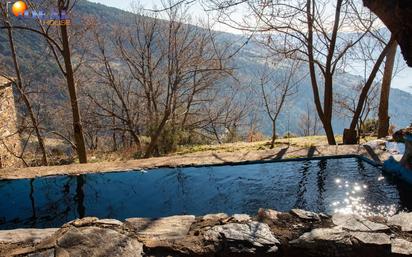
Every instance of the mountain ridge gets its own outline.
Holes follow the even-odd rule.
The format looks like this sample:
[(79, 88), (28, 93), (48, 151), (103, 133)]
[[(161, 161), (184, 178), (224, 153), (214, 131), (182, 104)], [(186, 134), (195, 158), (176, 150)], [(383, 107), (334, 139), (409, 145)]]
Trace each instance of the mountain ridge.
[[(30, 44), (38, 39), (40, 43), (42, 39), (37, 36), (19, 32), (15, 35), (18, 49), (22, 49), (18, 56), (21, 58), (22, 65), (26, 71), (36, 65), (36, 69), (30, 71), (35, 73), (36, 76), (46, 77), (48, 76), (52, 77), (58, 74), (57, 66), (52, 61), (43, 63), (40, 65), (30, 63), (36, 60), (36, 56), (41, 56), (47, 51), (44, 43)], [(129, 19), (133, 17), (132, 13), (113, 7), (106, 6), (102, 4), (81, 0), (74, 9), (75, 15), (73, 18), (91, 16), (95, 17), (100, 26), (102, 26), (102, 34), (105, 30), (109, 30), (113, 25), (128, 26), (132, 26)], [(307, 78), (302, 84), (297, 95), (293, 97), (288, 107), (286, 112), (281, 115), (279, 119), (279, 133), (283, 134), (287, 132), (298, 134), (300, 129), (298, 123), (301, 117), (305, 112), (308, 105), (313, 105), (313, 96), (310, 85), (310, 81)], [(237, 67), (239, 75), (243, 83), (253, 83), (254, 72), (262, 67), (261, 60), (253, 55), (265, 51), (257, 44), (252, 42), (248, 44), (237, 53), (233, 62)], [(397, 88), (392, 88), (390, 99), (390, 110), (391, 122), (398, 127), (403, 127), (409, 125), (412, 121), (412, 94)], [(335, 92), (344, 94), (352, 85), (363, 78), (359, 76), (347, 73), (340, 73), (335, 80)], [(222, 41), (232, 43), (233, 47), (244, 44), (248, 39), (240, 35), (223, 32), (217, 32)], [(0, 56), (4, 65), (11, 67), (10, 53), (7, 48), (8, 43), (4, 35), (0, 35)], [(341, 134), (344, 128), (347, 127), (350, 121), (335, 114), (333, 125), (336, 134)], [(258, 109), (261, 120), (261, 129), (264, 133), (269, 135), (271, 132), (271, 126), (270, 121), (265, 115), (264, 108)], [(256, 100), (261, 96), (256, 94)]]

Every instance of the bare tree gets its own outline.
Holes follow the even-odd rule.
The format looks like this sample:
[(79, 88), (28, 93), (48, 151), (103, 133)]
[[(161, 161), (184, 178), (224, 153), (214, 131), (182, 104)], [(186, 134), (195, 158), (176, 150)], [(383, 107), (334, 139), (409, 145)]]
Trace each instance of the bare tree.
[[(72, 57), (71, 48), (69, 40), (69, 27), (65, 20), (53, 30), (53, 26), (45, 25), (38, 19), (36, 28), (29, 25), (25, 26), (2, 26), (1, 29), (17, 29), (34, 33), (43, 37), (51, 50), (62, 73), (65, 78), (70, 99), (70, 103), (72, 114), (72, 118), (73, 134), (75, 139), (77, 152), (80, 163), (87, 163), (87, 156), (82, 127), (76, 89), (76, 82), (74, 77), (74, 73), (77, 67), (74, 68), (72, 61)], [(65, 0), (56, 0), (55, 3), (48, 2), (51, 8), (55, 8), (57, 11), (60, 18), (64, 18), (69, 15), (76, 2), (77, 1)], [(39, 6), (38, 3), (31, 1), (27, 1), (30, 8), (37, 10)]]
[[(375, 18), (368, 12), (354, 10), (362, 7), (355, 1), (345, 1), (341, 0), (333, 1), (326, 0), (286, 1), (252, 1), (212, 0), (212, 7), (222, 12), (219, 17), (221, 22), (238, 29), (257, 32), (262, 32), (273, 36), (268, 38), (274, 49), (286, 55), (290, 55), (305, 61), (308, 65), (316, 109), (324, 128), (329, 144), (334, 145), (336, 142), (332, 126), (334, 87), (334, 75), (344, 66), (347, 55), (364, 37), (373, 26)], [(243, 3), (250, 12), (241, 22), (230, 18), (231, 7), (239, 5)], [(354, 22), (362, 24), (362, 29), (355, 33), (342, 33), (347, 29), (354, 26)], [(358, 19), (359, 13), (363, 14), (362, 19)], [(251, 17), (256, 17), (252, 21)]]
[(376, 76), (378, 73), (386, 55), (387, 55), (390, 49), (395, 42), (395, 38), (393, 36), (386, 45), (375, 62), (372, 69), (365, 83), (360, 91), (360, 93), (356, 107), (353, 114), (352, 120), (350, 124), (350, 128), (345, 130), (344, 133), (343, 140), (344, 144), (356, 144), (357, 142), (356, 128), (362, 115), (363, 110), (364, 111), (370, 89), (371, 89), (375, 82)]
[[(259, 75), (259, 83), (264, 104), (267, 116), (271, 119), (272, 129), (271, 143), (270, 147), (274, 148), (275, 141), (277, 137), (277, 121), (286, 103), (291, 96), (297, 93), (299, 82), (306, 76), (299, 74), (301, 64), (299, 61), (287, 59), (274, 65), (267, 62), (266, 61), (264, 69)], [(275, 66), (287, 65), (287, 68), (280, 68)], [(277, 68), (276, 73), (272, 70)]]
[(201, 129), (216, 139), (216, 141), (220, 144), (227, 142), (233, 142), (239, 139), (239, 130), (245, 125), (244, 121), (248, 114), (251, 107), (254, 103), (249, 100), (246, 95), (248, 91), (243, 88), (236, 87), (231, 88), (229, 87), (223, 91), (208, 92), (211, 101), (206, 101), (202, 103), (199, 113), (204, 113), (205, 118), (201, 124)]
[[(341, 117), (352, 119), (354, 115), (357, 110), (359, 95), (365, 85), (361, 82), (349, 88), (343, 93), (337, 95), (335, 100), (336, 106), (336, 111)], [(360, 139), (363, 135), (362, 130), (363, 126), (367, 120), (376, 118), (378, 107), (379, 102), (378, 96), (379, 92), (380, 84), (379, 82), (374, 82), (367, 94), (364, 105), (355, 128), (359, 132), (355, 134), (355, 143), (359, 143)]]
[[(113, 33), (107, 37), (101, 36), (97, 30), (94, 35), (96, 50), (91, 56), (87, 69), (91, 71), (90, 80), (101, 86), (97, 89), (92, 86), (86, 88), (85, 92), (92, 105), (93, 115), (100, 117), (102, 126), (107, 127), (99, 133), (107, 134), (111, 133), (114, 148), (117, 148), (117, 133), (124, 143), (129, 135), (134, 144), (148, 157), (173, 150), (183, 134), (200, 134), (209, 123), (209, 119), (201, 114), (208, 103), (216, 101), (222, 91), (223, 85), (218, 83), (232, 76), (232, 69), (229, 67), (226, 46), (217, 43), (217, 34), (211, 30), (189, 25), (190, 19), (186, 9), (180, 3), (160, 12), (145, 12), (140, 8), (136, 8), (135, 15), (129, 16), (135, 25), (127, 28), (113, 26)], [(143, 144), (142, 139), (148, 142), (148, 146)]]
[[(137, 96), (139, 93), (128, 76), (125, 72), (114, 67), (119, 60), (113, 57), (114, 53), (110, 54), (107, 48), (111, 48), (115, 47), (113, 43), (107, 42), (98, 32), (94, 32), (94, 36), (97, 48), (96, 52), (91, 58), (94, 60), (88, 66), (95, 76), (95, 83), (108, 88), (105, 90), (96, 90), (93, 85), (89, 89), (86, 93), (95, 106), (97, 107), (95, 113), (103, 122), (108, 127), (113, 131), (122, 131), (129, 133), (136, 145), (141, 148), (141, 142), (140, 138), (141, 134), (139, 126), (140, 114), (142, 110)], [(109, 123), (103, 121), (109, 119)]]
[[(7, 34), (10, 46), (12, 61), (13, 59), (14, 70), (16, 77), (16, 79), (9, 78), (10, 81), (13, 81), (17, 88), (26, 108), (29, 115), (32, 127), (35, 132), (40, 150), (42, 155), (42, 165), (47, 166), (48, 164), (47, 155), (43, 137), (40, 131), (38, 118), (37, 119), (33, 109), (32, 104), (27, 93), (25, 89), (23, 80), (19, 65), (18, 57), (16, 51), (13, 34), (12, 26), (10, 20), (8, 16), (8, 11), (2, 2), (0, 4), (1, 18), (7, 31)], [(0, 74), (0, 75), (5, 76), (5, 74)]]
[(299, 126), (301, 133), (302, 136), (314, 136), (319, 134), (320, 130), (321, 130), (319, 117), (316, 114), (316, 110), (312, 107), (311, 109), (309, 104), (307, 104), (306, 109), (306, 113), (302, 114), (299, 121)]
[[(68, 28), (67, 24), (60, 25), (61, 40), (62, 44), (59, 50), (63, 58), (64, 62), (65, 70), (61, 72), (63, 72), (67, 81), (67, 85), (69, 93), (72, 112), (74, 137), (75, 139), (78, 156), (80, 163), (87, 163), (87, 156), (80, 113), (77, 97), (75, 81), (74, 76), (74, 71), (72, 62), (70, 46), (69, 39)], [(57, 6), (60, 17), (63, 12), (69, 13), (72, 7), (70, 0), (58, 0)]]

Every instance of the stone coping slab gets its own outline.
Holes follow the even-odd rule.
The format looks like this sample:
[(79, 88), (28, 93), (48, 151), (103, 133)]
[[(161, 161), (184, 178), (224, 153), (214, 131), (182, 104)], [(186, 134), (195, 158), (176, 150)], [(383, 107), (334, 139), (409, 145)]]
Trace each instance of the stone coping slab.
[[(412, 232), (402, 231), (401, 226), (388, 222), (386, 218), (361, 218), (357, 216), (336, 214), (331, 217), (326, 215), (311, 213), (296, 209), (287, 213), (262, 208), (256, 216), (240, 219), (241, 215), (211, 214), (201, 217), (196, 217), (188, 215), (167, 217), (158, 219), (131, 218), (123, 222), (111, 219), (99, 219), (90, 217), (69, 222), (58, 229), (24, 229), (0, 231), (0, 256), (49, 257), (63, 257), (132, 256), (175, 257), (251, 256), (283, 256), (287, 257), (342, 256), (354, 257), (359, 256), (371, 257), (400, 256), (412, 256)], [(402, 220), (401, 224), (407, 223), (408, 215), (396, 216), (396, 221)], [(368, 229), (359, 224), (368, 224)]]
[(139, 239), (162, 240), (182, 239), (187, 235), (189, 231), (191, 226), (195, 220), (195, 216), (188, 215), (184, 216), (175, 216), (157, 219), (152, 220), (145, 218), (132, 218), (126, 219), (126, 223), (130, 228), (134, 230)]
[(44, 167), (35, 167), (18, 169), (14, 168), (0, 169), (0, 180), (5, 179), (12, 179), (33, 178), (46, 176), (67, 175), (78, 175), (92, 173), (117, 172), (126, 171), (135, 171), (155, 168), (168, 167), (196, 166), (215, 165), (238, 164), (263, 161), (290, 161), (299, 158), (307, 158), (326, 157), (330, 158), (339, 157), (350, 157), (359, 156), (372, 163), (381, 164), (391, 156), (385, 151), (379, 144), (373, 145), (347, 145), (325, 146), (318, 146), (311, 148), (307, 148), (288, 146), (279, 147), (274, 149), (265, 150), (226, 152), (207, 152), (195, 153), (177, 156), (170, 156), (136, 160), (109, 162), (78, 164)]
[(398, 214), (389, 218), (388, 220), (388, 224), (393, 226), (397, 226), (401, 227), (402, 231), (408, 232), (412, 232), (412, 213), (402, 213)]
[(34, 244), (38, 243), (46, 238), (51, 236), (56, 232), (59, 230), (55, 228), (50, 228), (48, 229), (26, 229), (4, 230), (0, 230), (0, 243), (5, 244), (27, 243)]
[(341, 227), (347, 230), (353, 231), (364, 232), (374, 232), (387, 231), (390, 229), (387, 225), (374, 222), (370, 221), (365, 218), (358, 215), (353, 215), (335, 214), (332, 218), (332, 222), (336, 225)]

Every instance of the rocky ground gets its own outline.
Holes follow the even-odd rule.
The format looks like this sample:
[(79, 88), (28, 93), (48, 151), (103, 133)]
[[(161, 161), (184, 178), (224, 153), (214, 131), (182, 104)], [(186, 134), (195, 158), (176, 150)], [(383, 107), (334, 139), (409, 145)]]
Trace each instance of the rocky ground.
[(261, 209), (256, 216), (216, 214), (201, 217), (187, 216), (176, 216), (153, 220), (138, 218), (131, 218), (123, 222), (115, 220), (100, 220), (96, 218), (86, 218), (71, 222), (58, 229), (46, 229), (40, 230), (32, 229), (0, 231), (0, 256), (53, 257), (77, 256), (81, 257), (122, 256), (154, 256), (158, 257), (175, 256), (240, 256), (291, 256), (295, 257), (316, 256), (360, 256), (365, 257), (380, 256), (412, 256), (412, 213), (404, 213), (388, 218), (377, 217), (365, 218), (352, 215), (337, 214), (331, 217), (324, 215), (295, 209), (288, 213), (281, 213), (273, 210)]

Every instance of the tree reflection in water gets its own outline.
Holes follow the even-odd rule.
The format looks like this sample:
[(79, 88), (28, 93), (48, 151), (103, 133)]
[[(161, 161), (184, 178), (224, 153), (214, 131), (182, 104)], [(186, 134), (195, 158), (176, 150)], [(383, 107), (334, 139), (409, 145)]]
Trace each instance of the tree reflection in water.
[(307, 190), (306, 186), (308, 178), (309, 169), (311, 165), (311, 162), (309, 161), (304, 161), (302, 165), (304, 166), (301, 168), (303, 169), (299, 170), (301, 178), (299, 183), (298, 186), (298, 190), (296, 200), (294, 207), (295, 208), (305, 209), (307, 204), (306, 202), (305, 195)]
[(327, 159), (323, 159), (318, 162), (317, 179), (317, 190), (318, 196), (316, 204), (317, 206), (317, 211), (320, 212), (326, 212), (324, 201), (325, 186), (325, 182), (327, 174)]
[(36, 212), (35, 202), (34, 193), (34, 179), (30, 179), (30, 194), (29, 196), (32, 208), (32, 215), (31, 219), (32, 223), (31, 225), (32, 227), (36, 227), (36, 223), (37, 219)]
[(86, 213), (84, 204), (84, 200), (85, 196), (83, 187), (85, 183), (83, 174), (76, 177), (76, 191), (75, 202), (77, 203), (77, 207), (78, 217), (81, 218), (85, 217), (85, 213)]

